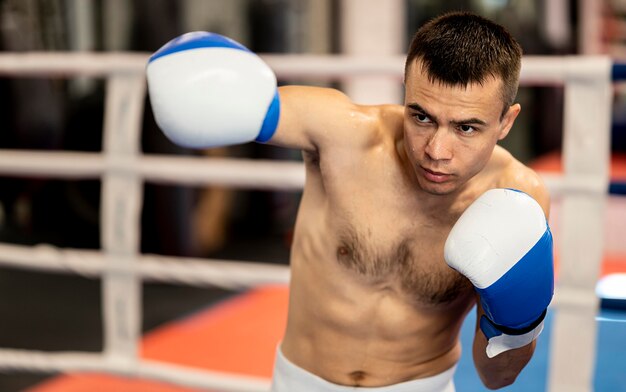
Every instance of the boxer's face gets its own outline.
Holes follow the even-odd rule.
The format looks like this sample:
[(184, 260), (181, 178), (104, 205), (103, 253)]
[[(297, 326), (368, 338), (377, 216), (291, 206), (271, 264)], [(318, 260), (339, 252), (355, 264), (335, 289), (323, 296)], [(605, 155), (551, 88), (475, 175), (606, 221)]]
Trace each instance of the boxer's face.
[(495, 144), (507, 135), (520, 109), (519, 105), (512, 105), (502, 117), (501, 81), (490, 78), (482, 84), (452, 87), (435, 82), (430, 82), (420, 63), (416, 62), (410, 67), (406, 79), (404, 130), (404, 144), (408, 159), (421, 188), (430, 194), (450, 194), (457, 190), (485, 167), (491, 157)]

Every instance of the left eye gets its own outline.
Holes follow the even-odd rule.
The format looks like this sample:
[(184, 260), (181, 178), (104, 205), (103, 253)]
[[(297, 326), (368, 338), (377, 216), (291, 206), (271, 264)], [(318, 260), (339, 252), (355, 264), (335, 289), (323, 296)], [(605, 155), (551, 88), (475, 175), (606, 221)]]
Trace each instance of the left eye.
[(461, 125), (457, 128), (463, 133), (470, 134), (468, 133), (473, 133), (475, 130), (475, 128), (469, 125)]

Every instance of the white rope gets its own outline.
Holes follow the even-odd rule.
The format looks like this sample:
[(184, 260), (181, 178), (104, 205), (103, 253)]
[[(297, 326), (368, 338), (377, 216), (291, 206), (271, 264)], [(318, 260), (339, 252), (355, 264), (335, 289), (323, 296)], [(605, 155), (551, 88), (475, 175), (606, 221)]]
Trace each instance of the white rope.
[(567, 176), (563, 175), (540, 171), (539, 174), (547, 187), (552, 198), (560, 197), (568, 195), (579, 195), (583, 194), (588, 195), (606, 195), (608, 190), (606, 180), (596, 175), (571, 175)]
[[(106, 76), (116, 73), (139, 73), (144, 71), (149, 54), (145, 53), (87, 53), (65, 52), (29, 52), (25, 53), (0, 53), (0, 74), (15, 76), (74, 76), (78, 75), (95, 76)], [(387, 76), (399, 79), (403, 78), (405, 57), (401, 55), (376, 58), (340, 55), (293, 55), (259, 54), (281, 79), (295, 78), (300, 79), (340, 79), (366, 75)], [(561, 84), (573, 80), (596, 80), (602, 76), (602, 68), (597, 66), (605, 58), (601, 56), (523, 56), (520, 84)]]
[(19, 150), (0, 149), (0, 175), (48, 177), (76, 179), (97, 179), (107, 172), (137, 175), (150, 182), (192, 185), (212, 185), (236, 188), (278, 190), (299, 190), (304, 186), (305, 173), (303, 164), (295, 161), (278, 161), (253, 159), (192, 157), (157, 155), (139, 155), (135, 158), (122, 158), (108, 159), (103, 154), (97, 153)]
[(282, 265), (236, 261), (178, 258), (152, 255), (152, 256), (139, 256), (139, 273), (144, 279), (157, 281), (182, 283), (196, 286), (207, 285), (235, 290), (271, 284), (288, 284), (290, 275), (288, 266)]
[(94, 353), (70, 352), (55, 353), (32, 350), (28, 350), (8, 349), (4, 348), (0, 350), (0, 369), (8, 371), (23, 370), (49, 373), (56, 372), (63, 370), (78, 370), (88, 372), (100, 371), (106, 366), (103, 355)]
[(193, 369), (189, 367), (149, 360), (128, 361), (124, 358), (108, 356), (98, 353), (58, 352), (44, 352), (32, 350), (0, 349), (0, 369), (7, 371), (22, 371), (46, 373), (67, 372), (104, 372), (125, 377), (136, 377), (190, 387), (210, 390), (240, 392), (255, 392), (268, 391), (270, 383), (267, 379), (238, 374), (231, 374), (207, 370)]
[(138, 169), (141, 176), (150, 181), (193, 185), (208, 184), (238, 188), (254, 189), (291, 190), (300, 190), (304, 187), (305, 175), (303, 163), (292, 161), (275, 161), (254, 159), (218, 158), (195, 158), (191, 157), (167, 158), (160, 156), (144, 156), (138, 159)]
[(22, 52), (18, 53), (0, 53), (0, 74), (8, 75), (12, 77), (39, 76), (52, 76), (63, 77), (86, 76), (97, 77), (108, 76), (115, 73), (130, 73), (135, 74), (143, 72), (149, 55), (142, 53), (116, 53), (112, 52), (106, 53), (80, 52)]
[[(302, 162), (290, 161), (277, 161), (234, 158), (190, 157), (158, 155), (140, 155), (134, 159), (123, 159), (107, 160), (102, 154), (74, 152), (15, 150), (0, 149), (0, 175), (47, 177), (75, 179), (98, 179), (107, 171), (137, 175), (150, 182), (174, 184), (197, 185), (214, 185), (235, 188), (296, 191), (303, 189), (305, 178), (305, 170)], [(565, 177), (559, 174), (539, 172), (553, 197), (571, 193), (606, 193), (605, 181), (597, 176), (585, 176)]]
[[(289, 269), (287, 265), (268, 264), (264, 263), (226, 260), (171, 257), (155, 255), (137, 255), (138, 262), (134, 268), (125, 263), (115, 263), (113, 272), (123, 274), (136, 274), (144, 280), (175, 283), (197, 286), (209, 286), (237, 290), (269, 284), (287, 284), (289, 280)], [(100, 251), (77, 250), (60, 248), (49, 245), (25, 246), (0, 243), (0, 265), (15, 268), (58, 273), (72, 273), (91, 278), (98, 278), (106, 271), (112, 271), (111, 257)]]

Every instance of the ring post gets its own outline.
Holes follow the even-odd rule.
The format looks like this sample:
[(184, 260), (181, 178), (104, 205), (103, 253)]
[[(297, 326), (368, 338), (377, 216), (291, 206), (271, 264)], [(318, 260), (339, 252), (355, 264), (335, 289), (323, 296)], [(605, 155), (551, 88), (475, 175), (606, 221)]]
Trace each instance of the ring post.
[(556, 309), (552, 328), (548, 388), (550, 392), (565, 391), (585, 392), (592, 391), (595, 358), (596, 320), (599, 304), (595, 291), (603, 256), (605, 207), (609, 180), (611, 110), (612, 106), (612, 65), (610, 59), (605, 57), (589, 57), (572, 61), (570, 68), (584, 68), (591, 71), (585, 78), (575, 77), (569, 78), (565, 84), (563, 155), (565, 183), (581, 184), (578, 190), (574, 189), (562, 195), (563, 203), (561, 219), (560, 249), (561, 259), (555, 294)]

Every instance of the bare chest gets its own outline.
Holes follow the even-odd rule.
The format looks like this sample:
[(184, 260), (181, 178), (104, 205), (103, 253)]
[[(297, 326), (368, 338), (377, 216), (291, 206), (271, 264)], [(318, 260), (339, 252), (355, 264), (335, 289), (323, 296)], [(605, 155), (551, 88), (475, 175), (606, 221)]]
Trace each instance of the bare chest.
[(443, 258), (443, 250), (447, 229), (415, 225), (405, 226), (397, 221), (395, 229), (388, 225), (383, 229), (362, 224), (338, 231), (335, 253), (337, 263), (352, 273), (356, 279), (382, 289), (388, 288), (398, 291), (423, 305), (435, 305), (451, 303), (472, 288), (466, 278), (447, 266)]
[[(447, 266), (443, 258), (443, 247), (451, 226), (434, 222), (426, 216), (415, 212), (423, 209), (412, 195), (415, 191), (414, 185), (395, 157), (386, 150), (380, 149), (368, 155), (336, 165), (322, 165), (320, 172), (313, 172), (313, 177), (319, 178), (315, 191), (308, 194), (303, 200), (305, 214), (301, 217), (301, 221), (318, 222), (323, 229), (319, 236), (327, 239), (315, 243), (326, 247), (338, 265), (364, 284), (383, 289), (389, 288), (398, 291), (422, 304), (439, 304), (452, 302), (471, 287), (465, 278)], [(351, 161), (360, 163), (350, 166)]]

